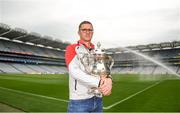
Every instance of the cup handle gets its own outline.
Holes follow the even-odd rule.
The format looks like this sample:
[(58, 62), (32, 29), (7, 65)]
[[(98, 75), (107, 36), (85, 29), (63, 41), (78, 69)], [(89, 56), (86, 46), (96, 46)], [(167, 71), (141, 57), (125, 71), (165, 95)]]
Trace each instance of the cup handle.
[(110, 55), (109, 58), (111, 62), (110, 66), (109, 67), (111, 71), (113, 64), (114, 66), (114, 60)]

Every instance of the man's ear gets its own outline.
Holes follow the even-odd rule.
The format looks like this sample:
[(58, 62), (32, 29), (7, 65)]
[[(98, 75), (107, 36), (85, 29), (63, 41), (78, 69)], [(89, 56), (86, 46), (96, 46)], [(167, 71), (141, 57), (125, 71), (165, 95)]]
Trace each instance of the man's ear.
[(80, 31), (78, 29), (78, 34), (80, 37)]

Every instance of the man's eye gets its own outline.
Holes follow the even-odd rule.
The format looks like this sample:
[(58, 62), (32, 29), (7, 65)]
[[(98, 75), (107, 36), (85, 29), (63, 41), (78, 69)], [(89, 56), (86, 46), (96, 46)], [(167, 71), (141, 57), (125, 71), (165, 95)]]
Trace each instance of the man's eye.
[(81, 31), (86, 32), (93, 32), (93, 29), (81, 29)]

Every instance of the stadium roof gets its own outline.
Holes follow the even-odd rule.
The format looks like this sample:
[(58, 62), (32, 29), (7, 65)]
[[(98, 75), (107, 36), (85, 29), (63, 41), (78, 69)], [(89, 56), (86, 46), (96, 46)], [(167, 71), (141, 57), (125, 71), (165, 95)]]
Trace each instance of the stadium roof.
[[(171, 49), (174, 48), (180, 48), (180, 41), (175, 41), (171, 42), (164, 42), (157, 44), (153, 44), (143, 45), (131, 46), (125, 47), (125, 48), (133, 50), (141, 51), (145, 51), (146, 49), (146, 51), (157, 50), (161, 50), (169, 48)], [(124, 52), (127, 51), (127, 50), (121, 47), (117, 48), (111, 48), (106, 50), (106, 51), (114, 53)]]
[[(58, 39), (54, 39), (53, 37), (49, 36), (42, 36), (41, 34), (34, 32), (27, 32), (26, 30), (19, 28), (12, 28), (8, 25), (3, 23), (0, 23), (0, 37), (6, 38), (10, 40), (17, 40), (23, 42), (29, 43), (33, 43), (35, 45), (42, 45), (48, 47), (57, 48), (63, 50), (67, 47), (66, 46), (70, 44), (69, 42), (64, 42)], [(167, 48), (180, 48), (180, 41), (175, 41), (171, 42), (164, 42), (157, 44), (153, 43), (155, 44), (142, 45), (132, 46), (125, 47), (129, 49), (142, 51), (147, 50), (152, 50), (159, 49), (159, 50)], [(120, 48), (112, 48), (105, 50), (114, 53), (119, 52), (123, 52), (128, 51), (124, 49), (119, 47)]]
[(41, 45), (49, 47), (57, 48), (63, 50), (65, 49), (68, 44), (71, 44), (68, 42), (64, 42), (60, 40), (56, 39), (52, 39), (54, 38), (50, 36), (42, 36), (39, 34), (35, 32), (30, 32), (29, 34), (26, 30), (19, 28), (12, 28), (8, 25), (6, 24), (0, 23), (0, 37), (6, 38), (10, 40), (17, 40), (23, 42), (28, 42), (32, 43), (36, 45)]

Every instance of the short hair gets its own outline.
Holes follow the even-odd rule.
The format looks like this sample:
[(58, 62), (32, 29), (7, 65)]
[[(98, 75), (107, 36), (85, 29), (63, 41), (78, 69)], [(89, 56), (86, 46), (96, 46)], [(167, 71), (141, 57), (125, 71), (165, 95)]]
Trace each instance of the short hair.
[(80, 29), (83, 24), (89, 24), (93, 27), (92, 23), (88, 21), (82, 21), (79, 25), (79, 31)]

